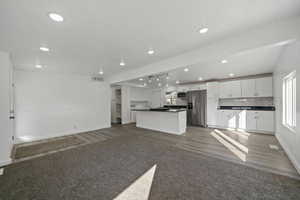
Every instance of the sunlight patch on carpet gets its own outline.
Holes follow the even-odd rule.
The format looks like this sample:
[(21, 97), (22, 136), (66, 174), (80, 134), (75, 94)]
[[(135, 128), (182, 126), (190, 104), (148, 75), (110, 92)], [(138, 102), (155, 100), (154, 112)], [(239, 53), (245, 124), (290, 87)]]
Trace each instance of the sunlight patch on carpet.
[(135, 181), (122, 192), (113, 200), (148, 200), (153, 180), (157, 165), (155, 165), (152, 167)]

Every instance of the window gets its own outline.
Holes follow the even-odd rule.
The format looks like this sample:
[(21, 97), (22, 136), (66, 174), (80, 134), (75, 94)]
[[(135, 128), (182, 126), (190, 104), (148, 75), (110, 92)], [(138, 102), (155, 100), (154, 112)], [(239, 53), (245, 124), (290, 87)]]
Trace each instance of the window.
[(177, 93), (175, 92), (171, 92), (173, 93), (167, 93), (166, 96), (166, 100), (167, 104), (174, 105), (176, 105), (176, 101)]
[(293, 130), (295, 130), (296, 126), (296, 70), (288, 75), (283, 79), (283, 125)]

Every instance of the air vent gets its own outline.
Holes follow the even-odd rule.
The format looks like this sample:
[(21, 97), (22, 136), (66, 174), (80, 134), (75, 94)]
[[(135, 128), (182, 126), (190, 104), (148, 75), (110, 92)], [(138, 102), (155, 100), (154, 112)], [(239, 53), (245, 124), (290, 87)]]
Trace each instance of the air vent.
[(103, 82), (105, 80), (101, 77), (92, 77), (92, 81)]

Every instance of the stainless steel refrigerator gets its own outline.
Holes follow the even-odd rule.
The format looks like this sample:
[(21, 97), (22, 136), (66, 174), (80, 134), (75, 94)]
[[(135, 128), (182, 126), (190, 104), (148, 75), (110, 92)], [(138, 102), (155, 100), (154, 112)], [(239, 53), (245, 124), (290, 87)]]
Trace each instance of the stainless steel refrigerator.
[(193, 126), (197, 126), (206, 127), (207, 125), (206, 120), (207, 106), (207, 94), (206, 90), (198, 90), (196, 91), (191, 91), (187, 92), (187, 101), (188, 105), (187, 116), (187, 125)]

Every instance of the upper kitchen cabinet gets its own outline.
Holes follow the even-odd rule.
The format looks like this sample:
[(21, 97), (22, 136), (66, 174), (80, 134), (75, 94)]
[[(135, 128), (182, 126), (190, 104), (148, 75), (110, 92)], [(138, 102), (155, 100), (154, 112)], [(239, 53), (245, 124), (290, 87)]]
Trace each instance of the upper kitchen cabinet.
[(218, 99), (220, 94), (220, 91), (219, 82), (208, 82), (206, 88), (207, 86), (207, 98), (211, 98)]
[(272, 97), (273, 95), (273, 81), (272, 77), (263, 77), (265, 78), (260, 78), (256, 79), (256, 86), (255, 84), (256, 88), (256, 96), (261, 97)]
[(241, 81), (242, 95), (242, 97), (272, 97), (273, 95), (272, 81), (272, 77), (263, 77), (265, 78), (261, 78), (244, 80)]
[(239, 81), (232, 81), (224, 82), (220, 83), (220, 98), (237, 98), (241, 97), (241, 81), (237, 80)]
[(256, 83), (255, 79), (249, 79), (245, 80), (242, 80), (241, 83), (242, 93), (242, 97), (255, 97), (256, 91), (255, 87)]

